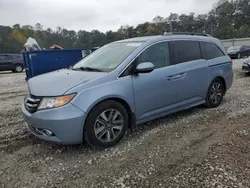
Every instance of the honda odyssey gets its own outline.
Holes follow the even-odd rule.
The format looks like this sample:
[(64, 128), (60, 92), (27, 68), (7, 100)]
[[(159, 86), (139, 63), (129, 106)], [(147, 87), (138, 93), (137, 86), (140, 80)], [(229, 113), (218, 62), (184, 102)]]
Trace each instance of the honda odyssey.
[(101, 147), (109, 147), (120, 141), (128, 128), (154, 119), (163, 117), (169, 114), (203, 104), (209, 108), (214, 108), (220, 105), (227, 90), (231, 87), (233, 79), (232, 62), (219, 40), (205, 34), (182, 34), (168, 33), (161, 36), (139, 37), (115, 42), (105, 45), (69, 68), (56, 71), (37, 76), (28, 80), (28, 94), (22, 106), (23, 116), (31, 133), (43, 140), (68, 144), (74, 144), (86, 142), (92, 146)]

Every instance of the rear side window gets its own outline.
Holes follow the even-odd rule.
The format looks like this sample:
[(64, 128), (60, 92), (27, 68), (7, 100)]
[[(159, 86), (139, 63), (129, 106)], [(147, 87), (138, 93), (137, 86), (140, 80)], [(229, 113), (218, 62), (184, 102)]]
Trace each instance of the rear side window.
[(201, 53), (199, 43), (198, 41), (173, 41), (172, 43), (173, 51), (173, 55), (175, 60), (175, 64), (182, 63), (190, 61), (194, 61), (195, 60), (201, 59)]
[(218, 46), (212, 43), (206, 42), (201, 42), (200, 45), (201, 43), (201, 48), (203, 59), (209, 60), (212, 59), (224, 56), (224, 53), (220, 50)]
[(0, 60), (7, 60), (8, 58), (8, 56), (6, 55), (0, 55)]

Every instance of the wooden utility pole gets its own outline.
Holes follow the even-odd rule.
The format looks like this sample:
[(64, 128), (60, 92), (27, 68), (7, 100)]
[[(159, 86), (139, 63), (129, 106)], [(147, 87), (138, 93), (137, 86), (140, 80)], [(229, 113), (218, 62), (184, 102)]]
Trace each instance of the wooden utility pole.
[(234, 4), (234, 10), (233, 17), (234, 15), (233, 24), (233, 45), (232, 43), (233, 47), (235, 43), (235, 35), (236, 27), (235, 29), (236, 23), (236, 19), (239, 9), (239, 0), (236, 0)]
[(170, 21), (169, 19), (170, 25), (170, 32), (173, 32), (172, 19), (172, 11), (170, 14)]

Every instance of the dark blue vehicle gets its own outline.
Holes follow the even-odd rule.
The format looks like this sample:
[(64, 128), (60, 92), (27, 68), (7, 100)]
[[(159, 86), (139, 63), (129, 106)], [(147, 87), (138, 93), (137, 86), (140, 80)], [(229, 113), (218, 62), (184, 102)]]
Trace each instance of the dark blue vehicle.
[(236, 58), (239, 59), (243, 57), (247, 57), (250, 56), (250, 46), (232, 46), (230, 47), (229, 47), (227, 51), (228, 55), (232, 58)]
[(21, 54), (0, 54), (0, 71), (10, 71), (19, 73), (23, 71), (24, 67), (24, 62), (23, 58)]

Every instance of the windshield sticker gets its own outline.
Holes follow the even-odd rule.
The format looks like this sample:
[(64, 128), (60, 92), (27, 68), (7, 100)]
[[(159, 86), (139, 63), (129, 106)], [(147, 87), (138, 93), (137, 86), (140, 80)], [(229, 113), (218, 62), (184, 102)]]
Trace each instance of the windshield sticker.
[(136, 47), (137, 47), (141, 45), (143, 43), (129, 43), (125, 46)]

